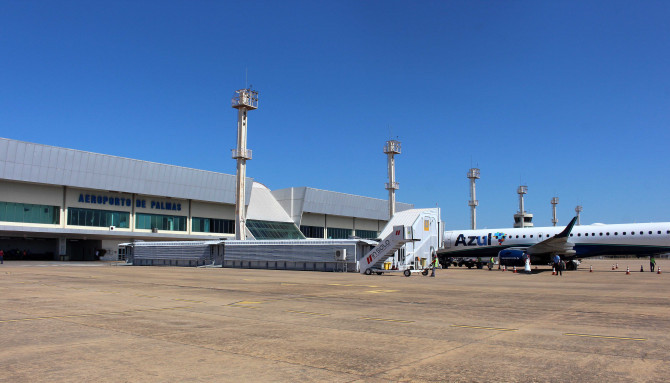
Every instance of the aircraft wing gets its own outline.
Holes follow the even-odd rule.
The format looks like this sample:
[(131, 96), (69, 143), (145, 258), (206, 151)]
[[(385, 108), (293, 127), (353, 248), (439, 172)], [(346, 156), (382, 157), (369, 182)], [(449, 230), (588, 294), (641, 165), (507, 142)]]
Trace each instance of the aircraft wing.
[(569, 242), (568, 239), (577, 219), (575, 216), (562, 232), (554, 236), (527, 248), (526, 253), (530, 255), (534, 255), (551, 253), (566, 254), (574, 253), (574, 244)]

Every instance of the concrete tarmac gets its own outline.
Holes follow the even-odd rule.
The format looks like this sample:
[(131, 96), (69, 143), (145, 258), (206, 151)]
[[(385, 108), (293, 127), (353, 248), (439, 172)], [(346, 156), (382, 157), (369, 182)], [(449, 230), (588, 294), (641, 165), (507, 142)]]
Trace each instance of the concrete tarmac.
[[(658, 260), (658, 265), (667, 273), (650, 273), (648, 259), (632, 260), (585, 260), (580, 270), (553, 277), (547, 267), (531, 275), (519, 273), (458, 268), (437, 271), (437, 278), (396, 274), (364, 276), (360, 274), (234, 269), (114, 266), (108, 263), (9, 262), (0, 266), (0, 382), (400, 382), (413, 381), (462, 382), (665, 382), (670, 380), (670, 260)], [(611, 264), (619, 262), (619, 270), (611, 271)]]

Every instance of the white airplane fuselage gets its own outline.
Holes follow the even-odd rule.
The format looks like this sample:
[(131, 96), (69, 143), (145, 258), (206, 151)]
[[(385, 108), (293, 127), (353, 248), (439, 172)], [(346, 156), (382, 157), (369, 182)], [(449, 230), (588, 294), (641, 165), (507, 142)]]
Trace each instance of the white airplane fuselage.
[[(650, 255), (670, 252), (670, 221), (660, 223), (610, 224), (599, 224), (579, 226), (574, 226), (567, 240), (574, 245), (574, 253), (567, 258), (582, 258), (605, 255)], [(444, 235), (443, 246), (439, 251), (440, 256), (453, 257), (480, 257), (485, 258), (496, 257), (501, 250), (512, 248), (526, 248), (545, 240), (561, 232), (565, 227), (551, 227), (516, 228), (445, 231)], [(534, 255), (539, 258), (541, 262), (548, 261), (552, 254)]]

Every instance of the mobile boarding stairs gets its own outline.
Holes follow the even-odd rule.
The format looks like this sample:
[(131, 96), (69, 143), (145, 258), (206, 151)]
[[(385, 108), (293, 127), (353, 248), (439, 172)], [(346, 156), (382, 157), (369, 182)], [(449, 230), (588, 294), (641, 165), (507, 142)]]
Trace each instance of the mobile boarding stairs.
[[(401, 270), (387, 270), (382, 267), (386, 259), (391, 256), (405, 244), (415, 240), (413, 236), (412, 227), (400, 225), (401, 226), (394, 226), (390, 234), (379, 242), (379, 244), (359, 260), (359, 272), (366, 275), (371, 275), (373, 272), (379, 275), (390, 272), (398, 272)], [(406, 269), (402, 271), (407, 278), (413, 273), (422, 273), (425, 277), (428, 273), (428, 268), (422, 269)]]

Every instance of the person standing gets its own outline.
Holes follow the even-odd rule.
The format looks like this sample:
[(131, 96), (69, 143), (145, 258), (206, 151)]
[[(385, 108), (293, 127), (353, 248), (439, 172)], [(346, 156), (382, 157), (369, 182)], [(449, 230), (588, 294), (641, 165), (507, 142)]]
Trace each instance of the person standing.
[(654, 272), (656, 262), (655, 259), (654, 255), (651, 255), (650, 258), (650, 268), (651, 272)]
[(524, 271), (526, 274), (530, 274), (532, 273), (531, 269), (530, 256), (528, 255), (526, 255), (525, 262), (525, 267)]
[(434, 254), (433, 253), (432, 266), (432, 272), (430, 276), (431, 277), (435, 277), (435, 270), (438, 266), (438, 257)]
[(557, 277), (560, 274), (562, 277), (562, 272), (561, 261), (560, 256), (557, 254), (555, 254), (553, 258), (554, 269), (555, 269)]

